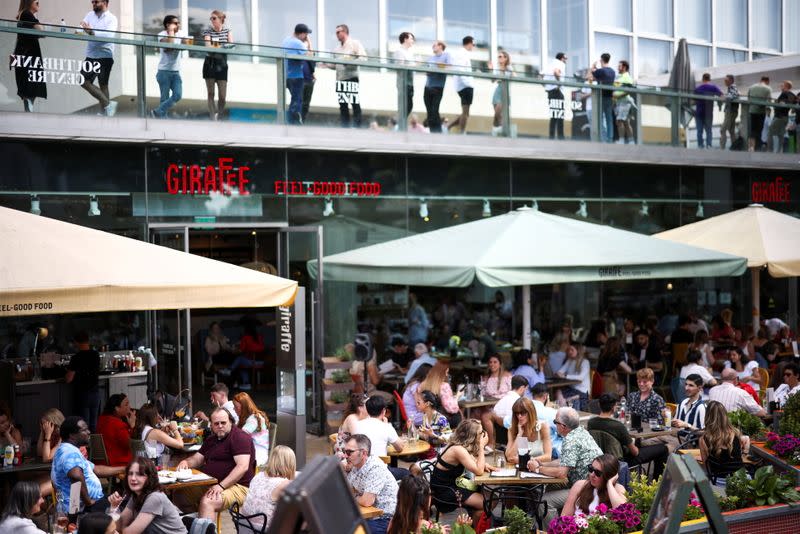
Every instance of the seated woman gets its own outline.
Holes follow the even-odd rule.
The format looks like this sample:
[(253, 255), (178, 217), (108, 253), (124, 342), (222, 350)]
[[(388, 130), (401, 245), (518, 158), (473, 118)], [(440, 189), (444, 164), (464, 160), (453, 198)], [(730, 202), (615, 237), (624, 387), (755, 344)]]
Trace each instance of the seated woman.
[(20, 481), (15, 484), (11, 491), (0, 518), (0, 532), (4, 533), (25, 534), (46, 534), (33, 523), (31, 518), (40, 512), (44, 501), (40, 495), (39, 485), (30, 481)]
[(255, 528), (267, 530), (274, 514), (277, 502), (284, 488), (294, 479), (296, 470), (296, 458), (293, 450), (283, 445), (278, 445), (271, 453), (267, 462), (265, 471), (256, 474), (250, 482), (248, 493), (240, 512), (243, 516), (248, 516), (261, 513), (266, 515), (266, 525), (263, 524), (263, 518), (257, 517), (250, 520)]
[[(498, 400), (511, 390), (511, 373), (504, 368), (500, 356), (496, 354), (493, 354), (488, 357), (488, 373), (481, 377), (481, 391), (485, 398)], [(477, 419), (481, 420), (484, 429), (487, 433), (489, 438), (489, 446), (493, 448), (495, 445), (495, 434), (494, 425), (491, 419), (485, 416), (493, 411), (491, 406), (472, 408), (472, 415)]]
[(408, 420), (408, 424), (412, 423), (419, 426), (422, 422), (422, 414), (417, 409), (417, 395), (421, 382), (425, 380), (432, 366), (428, 364), (421, 364), (418, 368), (407, 384), (403, 392), (402, 398)]
[(556, 377), (580, 381), (577, 384), (560, 388), (557, 392), (556, 396), (559, 401), (567, 401), (570, 399), (574, 399), (571, 404), (574, 409), (582, 411), (586, 409), (589, 400), (590, 382), (590, 362), (585, 356), (585, 352), (583, 346), (577, 345), (569, 345), (566, 350), (566, 359), (563, 365), (556, 372)]
[[(513, 354), (513, 364), (514, 366), (512, 376), (523, 376), (528, 382), (529, 388), (531, 388), (538, 383), (545, 383), (546, 378), (542, 366), (539, 365), (539, 358), (529, 349), (521, 349)], [(527, 389), (525, 395), (526, 397), (531, 398), (530, 389)]]
[(250, 369), (263, 365), (264, 362), (260, 359), (263, 355), (265, 350), (265, 344), (263, 336), (257, 332), (256, 325), (251, 322), (244, 326), (244, 333), (239, 343), (239, 349), (242, 353), (230, 364), (230, 371), (233, 375), (238, 369), (239, 375), (239, 388), (243, 390), (247, 390), (251, 389), (250, 380)]
[(349, 440), (351, 435), (356, 434), (356, 423), (367, 418), (369, 416), (366, 410), (365, 403), (367, 397), (361, 393), (351, 394), (350, 400), (344, 414), (344, 419), (337, 433), (337, 439), (334, 448), (334, 452), (340, 459), (345, 460), (344, 452), (345, 444)]
[(82, 534), (115, 534), (117, 531), (117, 527), (116, 523), (110, 515), (100, 512), (92, 512), (86, 514), (81, 517), (78, 526), (79, 532)]
[(235, 348), (231, 345), (230, 341), (224, 334), (218, 322), (211, 322), (208, 333), (204, 342), (205, 351), (209, 358), (205, 363), (206, 370), (209, 370), (213, 364), (224, 366), (228, 366), (235, 360)]
[(102, 413), (98, 418), (96, 433), (102, 434), (108, 459), (108, 466), (125, 466), (132, 460), (132, 454), (130, 444), (131, 434), (135, 424), (136, 416), (131, 410), (129, 401), (126, 394), (112, 394), (108, 399)]
[(758, 363), (755, 359), (751, 359), (743, 353), (741, 349), (737, 348), (729, 351), (728, 359), (725, 363), (725, 367), (733, 368), (737, 372), (740, 382), (749, 385), (757, 394), (761, 386), (761, 377)]
[(561, 513), (562, 516), (571, 516), (579, 512), (585, 515), (592, 514), (601, 503), (611, 509), (627, 502), (625, 488), (617, 482), (619, 475), (619, 460), (611, 454), (604, 454), (594, 459), (589, 468), (589, 472), (586, 480), (581, 480), (575, 483), (570, 490)]
[(634, 372), (627, 362), (624, 347), (621, 343), (619, 338), (615, 336), (611, 336), (606, 341), (600, 353), (597, 365), (597, 372), (601, 374), (603, 378), (603, 392), (621, 395), (625, 395), (625, 385), (627, 381), (624, 378), (620, 381), (620, 375), (626, 376)]
[[(127, 505), (120, 515), (118, 529), (126, 534), (140, 534), (146, 531), (152, 533), (178, 533), (186, 531), (180, 516), (180, 510), (172, 503), (170, 499), (161, 489), (155, 464), (149, 459), (137, 457), (127, 466), (125, 483), (130, 495)], [(79, 530), (83, 534), (83, 524)]]
[(265, 412), (259, 409), (249, 395), (244, 392), (240, 392), (233, 396), (234, 408), (239, 418), (237, 426), (252, 436), (256, 454), (256, 466), (262, 466), (266, 464), (269, 454), (270, 437), (269, 432), (269, 419)]
[(430, 485), (423, 476), (408, 475), (399, 484), (396, 508), (388, 527), (387, 534), (420, 534), (425, 521), (429, 517), (431, 501), (431, 492)]
[(17, 445), (21, 446), (23, 442), (21, 433), (19, 429), (15, 427), (10, 410), (4, 406), (0, 406), (0, 445), (4, 448), (9, 445)]
[(47, 463), (52, 462), (55, 451), (61, 441), (60, 434), (60, 427), (65, 418), (61, 411), (56, 408), (50, 408), (43, 413), (40, 419), (40, 431), (37, 442), (37, 456), (41, 457), (43, 462)]
[(724, 486), (726, 477), (735, 472), (743, 466), (742, 454), (749, 450), (749, 438), (743, 435), (730, 423), (726, 409), (720, 402), (710, 401), (706, 404), (705, 427), (704, 434), (700, 440), (699, 445), (702, 460), (709, 474), (716, 479), (716, 485)]
[(442, 442), (441, 435), (450, 432), (450, 427), (447, 418), (436, 410), (439, 402), (437, 395), (429, 391), (418, 392), (417, 399), (417, 409), (423, 414), (422, 423), (419, 427), (419, 433), (421, 438), (429, 442), (434, 446)]
[(148, 459), (155, 460), (163, 454), (166, 447), (182, 450), (184, 445), (182, 438), (175, 422), (170, 422), (168, 426), (164, 426), (161, 430), (162, 420), (155, 405), (147, 403), (138, 410), (136, 418), (136, 424), (132, 434), (135, 439), (141, 439), (144, 443)]
[(552, 445), (549, 426), (546, 422), (538, 422), (535, 406), (531, 400), (523, 397), (514, 402), (512, 409), (512, 419), (507, 447), (505, 453), (507, 461), (512, 464), (516, 463), (518, 459), (518, 451), (517, 438), (524, 437), (528, 439), (530, 458), (542, 462), (549, 462), (552, 458)]
[(460, 500), (461, 505), (470, 508), (479, 515), (482, 513), (484, 499), (478, 488), (469, 489), (458, 485), (457, 479), (468, 470), (476, 475), (482, 475), (487, 471), (494, 471), (493, 467), (486, 464), (484, 453), (484, 448), (488, 442), (488, 435), (482, 428), (481, 423), (474, 419), (466, 419), (461, 422), (452, 435), (448, 444), (436, 459), (430, 479), (430, 483), (434, 502), (440, 512), (448, 513), (456, 509)]
[(444, 414), (450, 422), (451, 427), (456, 426), (461, 420), (460, 408), (458, 404), (459, 395), (454, 395), (451, 387), (449, 383), (449, 363), (442, 361), (438, 361), (432, 368), (425, 379), (420, 385), (418, 391), (423, 391), (427, 390), (436, 393), (439, 397)]

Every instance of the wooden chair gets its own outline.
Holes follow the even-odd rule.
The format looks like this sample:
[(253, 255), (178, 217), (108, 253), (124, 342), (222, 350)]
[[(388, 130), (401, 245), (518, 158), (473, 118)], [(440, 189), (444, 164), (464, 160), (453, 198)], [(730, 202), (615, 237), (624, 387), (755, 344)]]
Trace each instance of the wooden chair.
[(666, 402), (666, 407), (670, 409), (673, 418), (674, 417), (676, 416), (677, 412), (678, 405), (674, 403), (672, 403)]
[(760, 383), (759, 398), (763, 406), (763, 404), (767, 387), (769, 386), (770, 380), (770, 375), (768, 370), (760, 367), (758, 369), (760, 377)]
[(328, 436), (329, 444), (330, 444), (331, 454), (335, 453), (334, 452), (334, 448), (336, 444), (338, 437), (338, 433), (333, 433)]
[(89, 459), (92, 463), (107, 465), (108, 463), (108, 457), (102, 434), (90, 434), (89, 451)]
[(148, 457), (146, 447), (144, 441), (136, 439), (131, 439), (130, 442), (131, 451), (134, 457), (139, 457), (146, 458)]
[(276, 445), (277, 433), (277, 424), (273, 422), (268, 423), (270, 441), (269, 448), (270, 453), (274, 449)]

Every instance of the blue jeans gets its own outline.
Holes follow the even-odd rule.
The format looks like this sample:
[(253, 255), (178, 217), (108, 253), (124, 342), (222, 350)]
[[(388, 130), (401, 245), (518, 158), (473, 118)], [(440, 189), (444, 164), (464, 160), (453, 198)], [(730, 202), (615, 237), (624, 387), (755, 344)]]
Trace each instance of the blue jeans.
[(614, 128), (613, 105), (612, 97), (601, 97), (601, 110), (600, 125), (601, 141), (608, 143), (612, 143), (614, 139)]
[(160, 88), (160, 104), (155, 110), (156, 115), (164, 117), (169, 109), (173, 107), (182, 97), (182, 80), (179, 72), (175, 71), (157, 70), (156, 79)]
[(285, 82), (290, 93), (291, 99), (288, 111), (287, 123), (292, 124), (301, 124), (301, 119), (304, 82), (303, 78), (290, 78)]
[(705, 139), (706, 137), (705, 147), (711, 148), (712, 144), (712, 131), (713, 115), (696, 114), (697, 138), (698, 148), (704, 148), (703, 135), (705, 131)]
[(378, 518), (372, 519), (366, 521), (368, 526), (370, 534), (386, 534), (391, 517), (385, 515)]

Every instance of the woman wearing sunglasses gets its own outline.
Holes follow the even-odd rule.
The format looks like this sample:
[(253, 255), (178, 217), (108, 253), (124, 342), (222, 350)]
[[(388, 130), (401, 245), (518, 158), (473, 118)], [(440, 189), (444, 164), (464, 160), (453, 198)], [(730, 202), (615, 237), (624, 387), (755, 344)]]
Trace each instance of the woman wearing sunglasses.
[[(228, 77), (228, 69), (227, 54), (209, 53), (204, 61), (203, 68), (203, 77), (206, 83), (209, 114), (211, 120), (218, 120), (222, 118), (225, 109)], [(210, 26), (203, 30), (203, 36), (206, 46), (219, 47), (234, 42), (232, 32), (225, 25), (226, 14), (219, 10), (213, 10), (210, 17)], [(215, 105), (215, 86), (218, 93), (218, 103)]]
[(563, 516), (574, 515), (579, 511), (585, 515), (593, 513), (601, 503), (611, 509), (627, 502), (624, 487), (617, 483), (619, 476), (619, 461), (614, 455), (604, 454), (594, 459), (588, 469), (588, 475), (586, 480), (581, 480), (574, 484), (569, 493), (561, 514)]

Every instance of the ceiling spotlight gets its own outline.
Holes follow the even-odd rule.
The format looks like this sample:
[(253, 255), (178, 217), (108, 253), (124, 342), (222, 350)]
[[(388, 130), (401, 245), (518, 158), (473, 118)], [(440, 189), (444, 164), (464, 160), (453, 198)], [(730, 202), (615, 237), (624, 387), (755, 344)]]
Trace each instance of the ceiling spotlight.
[(332, 200), (330, 197), (326, 197), (324, 201), (324, 205), (323, 216), (327, 217), (332, 215), (335, 213)]
[(489, 200), (484, 198), (483, 203), (483, 207), (482, 216), (485, 217), (491, 217), (492, 213), (491, 212), (491, 205)]
[(101, 215), (101, 211), (99, 205), (98, 199), (96, 195), (90, 195), (90, 204), (88, 212), (88, 216), (97, 216)]
[(673, 289), (673, 284), (670, 282), (668, 282), (666, 286), (666, 288), (668, 291), (672, 291)]
[(535, 199), (533, 199), (531, 209), (534, 210), (538, 211), (539, 210), (538, 201)]
[(698, 202), (697, 206), (696, 217), (699, 218), (703, 218), (705, 217), (704, 212), (704, 208), (702, 202)]
[(583, 218), (587, 218), (588, 216), (587, 203), (583, 200), (581, 200), (579, 206), (578, 210), (574, 214), (577, 215)]
[(649, 207), (647, 201), (643, 201), (641, 207), (639, 211), (639, 215), (643, 217), (645, 217), (649, 216)]
[(41, 215), (40, 202), (38, 195), (33, 194), (35, 195), (31, 195), (31, 202), (30, 213), (36, 215)]
[(423, 198), (420, 200), (419, 215), (425, 222), (427, 222), (431, 219), (429, 219), (429, 214), (426, 200)]

